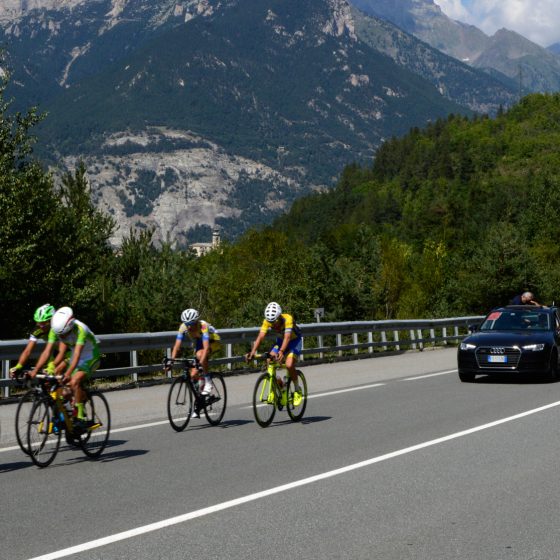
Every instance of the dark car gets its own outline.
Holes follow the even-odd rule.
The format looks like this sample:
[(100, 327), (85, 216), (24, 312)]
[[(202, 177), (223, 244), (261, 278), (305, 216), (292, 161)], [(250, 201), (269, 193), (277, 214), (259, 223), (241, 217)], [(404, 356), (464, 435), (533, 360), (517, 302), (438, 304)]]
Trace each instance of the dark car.
[(557, 379), (559, 368), (560, 316), (557, 308), (528, 305), (499, 307), (491, 311), (480, 325), (471, 328), (471, 334), (460, 343), (458, 350), (458, 371), (460, 380), (464, 382), (474, 382), (476, 375), (486, 375), (515, 373), (536, 373), (551, 381)]

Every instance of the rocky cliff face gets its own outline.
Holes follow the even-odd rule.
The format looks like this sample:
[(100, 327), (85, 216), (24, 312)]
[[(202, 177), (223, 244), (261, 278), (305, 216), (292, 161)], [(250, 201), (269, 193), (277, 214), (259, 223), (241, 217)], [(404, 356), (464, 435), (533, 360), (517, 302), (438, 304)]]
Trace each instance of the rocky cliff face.
[(360, 15), (344, 0), (66, 0), (7, 1), (0, 6), (0, 24), (13, 77), (10, 91), (20, 110), (35, 104), (50, 114), (39, 132), (41, 156), (54, 164), (64, 162), (71, 167), (79, 157), (85, 160), (97, 203), (115, 216), (120, 227), (114, 240), (116, 244), (131, 227), (154, 227), (160, 239), (170, 238), (182, 245), (192, 240), (193, 227), (221, 225), (225, 237), (233, 237), (254, 224), (267, 223), (304, 193), (333, 185), (345, 164), (370, 161), (382, 140), (452, 112), (491, 111), (510, 102), (513, 94), (498, 82), (451, 59), (392, 26)]

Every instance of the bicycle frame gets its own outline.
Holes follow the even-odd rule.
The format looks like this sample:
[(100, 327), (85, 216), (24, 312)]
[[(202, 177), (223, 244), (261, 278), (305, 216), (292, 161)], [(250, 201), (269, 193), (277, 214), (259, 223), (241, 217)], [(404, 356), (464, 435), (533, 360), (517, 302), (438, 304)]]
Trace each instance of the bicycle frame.
[[(61, 412), (64, 419), (63, 429), (66, 429), (67, 433), (72, 434), (74, 427), (74, 414), (69, 414), (69, 412), (65, 406), (63, 397), (60, 393), (61, 387), (62, 389), (61, 378), (47, 374), (43, 375), (38, 373), (37, 377), (40, 389), (44, 395), (48, 395), (49, 400), (53, 404), (54, 408), (57, 413), (57, 417), (53, 420), (59, 420)], [(55, 427), (53, 426), (49, 426), (49, 431)], [(60, 429), (61, 425), (58, 425), (58, 429)]]
[[(218, 372), (209, 372), (208, 374), (212, 382), (209, 394), (202, 394), (203, 382), (206, 390), (203, 370), (198, 358), (188, 358), (176, 359), (164, 358), (164, 368), (169, 368), (176, 363), (181, 364), (182, 372), (171, 384), (168, 396), (167, 406), (168, 416), (172, 428), (177, 431), (183, 431), (186, 427), (192, 414), (196, 413), (195, 417), (199, 417), (203, 411), (208, 422), (212, 425), (218, 425), (224, 416), (227, 400), (227, 391), (222, 374)], [(193, 369), (197, 371), (197, 376), (190, 376)], [(185, 386), (183, 390), (180, 385)], [(201, 383), (197, 383), (200, 378)]]

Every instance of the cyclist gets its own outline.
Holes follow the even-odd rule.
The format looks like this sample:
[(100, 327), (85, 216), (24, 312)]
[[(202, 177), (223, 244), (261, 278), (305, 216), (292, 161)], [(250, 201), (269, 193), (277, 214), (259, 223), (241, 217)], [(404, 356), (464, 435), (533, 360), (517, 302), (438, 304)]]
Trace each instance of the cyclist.
[[(55, 308), (51, 305), (47, 303), (37, 308), (34, 314), (34, 320), (36, 324), (36, 329), (30, 334), (28, 342), (21, 354), (16, 365), (10, 369), (10, 377), (16, 377), (18, 371), (22, 369), (29, 358), (39, 339), (47, 342), (50, 325), (50, 321), (55, 312)], [(46, 370), (50, 373), (55, 373), (54, 360), (49, 360)]]
[[(200, 395), (210, 395), (213, 389), (212, 381), (208, 371), (209, 357), (221, 347), (220, 336), (217, 330), (209, 323), (201, 319), (198, 311), (192, 308), (188, 308), (183, 311), (181, 315), (181, 322), (172, 351), (171, 358), (175, 359), (179, 353), (182, 344), (186, 334), (193, 342), (195, 355), (202, 367), (204, 378), (204, 385)], [(190, 374), (192, 379), (196, 379), (198, 373), (196, 368), (192, 368)], [(193, 411), (193, 417), (198, 417), (198, 410)]]
[[(294, 405), (297, 406), (301, 403), (302, 393), (301, 388), (298, 383), (298, 378), (296, 370), (296, 363), (302, 349), (302, 341), (301, 330), (295, 322), (293, 316), (282, 312), (281, 306), (275, 302), (270, 302), (266, 307), (264, 313), (264, 320), (258, 335), (254, 342), (252, 349), (246, 356), (246, 360), (249, 361), (254, 357), (261, 343), (267, 334), (271, 329), (277, 332), (278, 336), (270, 352), (275, 360), (280, 364), (285, 360), (286, 368), (294, 384)], [(279, 379), (279, 383), (282, 387), (283, 382)]]
[(98, 369), (100, 362), (99, 342), (88, 326), (74, 317), (73, 310), (69, 307), (62, 307), (55, 312), (51, 320), (51, 328), (49, 333), (47, 345), (30, 376), (34, 377), (50, 357), (54, 345), (58, 342), (60, 349), (59, 353), (55, 360), (55, 367), (61, 364), (63, 355), (69, 347), (72, 350), (68, 366), (64, 369), (63, 382), (69, 386), (72, 392), (77, 412), (77, 419), (76, 426), (85, 428), (84, 404), (86, 400), (86, 394), (83, 388), (83, 383), (91, 378), (92, 374)]

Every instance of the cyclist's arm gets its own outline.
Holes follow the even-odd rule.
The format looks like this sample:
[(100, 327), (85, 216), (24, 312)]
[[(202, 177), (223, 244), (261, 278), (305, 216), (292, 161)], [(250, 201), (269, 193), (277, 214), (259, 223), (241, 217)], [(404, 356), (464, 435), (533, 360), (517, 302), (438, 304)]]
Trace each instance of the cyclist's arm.
[(261, 330), (258, 335), (254, 342), (252, 349), (247, 356), (247, 360), (251, 360), (255, 355), (262, 341), (265, 337), (267, 333), (267, 332)]
[(53, 362), (55, 367), (59, 366), (64, 360), (67, 349), (67, 345), (61, 341), (59, 343), (59, 350)]
[(199, 362), (203, 365), (205, 372), (206, 373), (207, 373), (208, 365), (208, 360), (210, 349), (210, 339), (206, 337), (203, 337), (202, 342), (202, 351), (200, 355)]
[(84, 344), (77, 343), (72, 354), (72, 358), (70, 363), (63, 376), (63, 381), (65, 382), (69, 381), (71, 375), (77, 366), (79, 362), (80, 357), (84, 347)]
[(19, 370), (23, 368), (36, 344), (36, 339), (30, 339), (21, 354), (16, 365), (10, 369), (10, 373), (13, 375)]
[(52, 352), (53, 346), (54, 346), (54, 342), (49, 341), (46, 346), (44, 350), (40, 356), (34, 368), (30, 373), (30, 377), (35, 377), (48, 361)]
[(171, 358), (174, 359), (176, 358), (180, 351), (182, 340), (180, 339), (176, 339), (171, 354)]
[(284, 334), (283, 340), (278, 353), (278, 362), (282, 362), (282, 361), (284, 357), (284, 353), (286, 350), (291, 339), (291, 330), (287, 330)]

